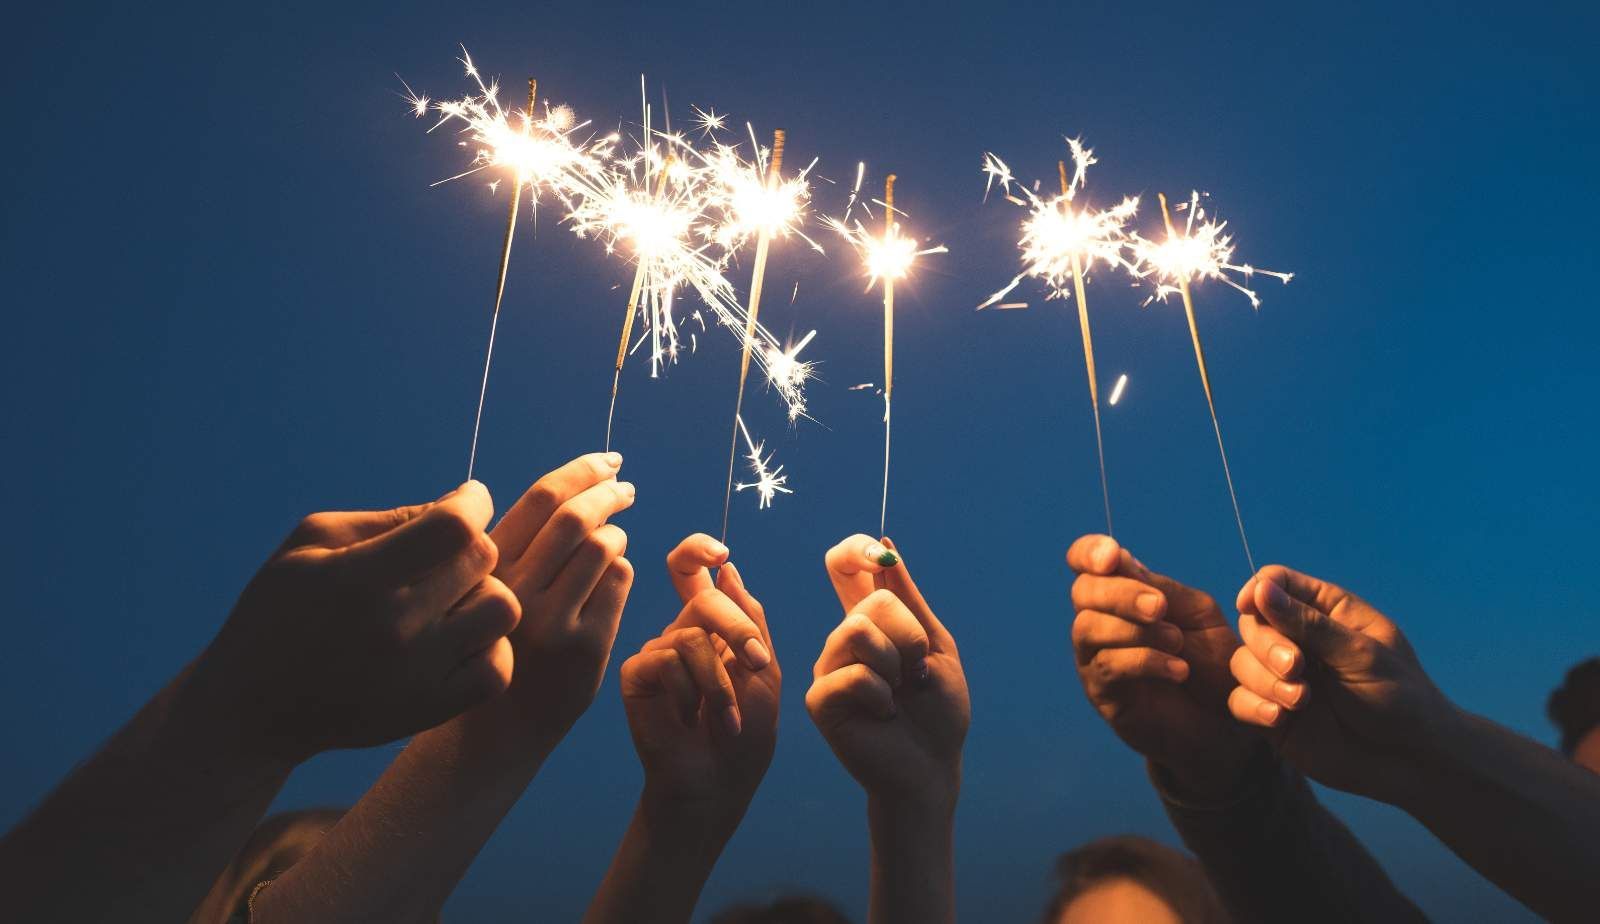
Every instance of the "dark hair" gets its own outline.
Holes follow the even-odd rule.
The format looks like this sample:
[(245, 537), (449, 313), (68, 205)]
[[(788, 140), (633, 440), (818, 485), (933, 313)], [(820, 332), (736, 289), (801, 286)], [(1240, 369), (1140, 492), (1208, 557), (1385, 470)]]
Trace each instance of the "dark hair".
[(737, 905), (723, 910), (710, 919), (709, 924), (851, 924), (849, 918), (825, 900), (808, 896), (785, 896), (768, 903), (750, 903)]
[(1570, 757), (1579, 743), (1586, 734), (1600, 724), (1600, 657), (1592, 657), (1571, 668), (1566, 675), (1564, 683), (1550, 695), (1547, 705), (1547, 715), (1561, 732), (1561, 750)]
[(1054, 866), (1058, 887), (1041, 920), (1045, 924), (1054, 924), (1074, 900), (1096, 886), (1118, 879), (1132, 880), (1162, 899), (1185, 924), (1226, 924), (1229, 918), (1199, 863), (1189, 855), (1144, 837), (1125, 835), (1098, 839), (1061, 855)]

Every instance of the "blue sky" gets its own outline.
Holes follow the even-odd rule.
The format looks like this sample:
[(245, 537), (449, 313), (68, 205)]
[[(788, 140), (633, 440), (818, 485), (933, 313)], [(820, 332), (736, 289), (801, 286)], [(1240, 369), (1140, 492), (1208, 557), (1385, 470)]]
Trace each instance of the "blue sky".
[[(1, 568), (13, 593), (0, 665), (10, 756), (0, 768), (0, 824), (11, 823), (207, 641), (247, 577), (304, 511), (428, 500), (462, 478), (504, 204), (476, 182), (428, 186), (459, 167), (459, 151), (408, 116), (396, 75), (439, 97), (463, 92), (456, 43), (513, 86), (536, 73), (543, 94), (607, 125), (637, 120), (639, 73), (666, 90), (678, 119), (696, 102), (789, 134), (790, 155), (836, 181), (895, 171), (909, 226), (950, 246), (899, 297), (894, 463), (888, 527), (963, 648), (975, 706), (959, 832), (959, 897), (970, 917), (1029, 919), (1042, 904), (1052, 855), (1091, 837), (1130, 830), (1171, 838), (1140, 766), (1085, 705), (1068, 657), (1067, 543), (1102, 520), (1076, 321), (1062, 302), (981, 314), (972, 308), (1014, 273), (1017, 210), (982, 198), (981, 153), (996, 150), (1023, 177), (1050, 176), (1069, 133), (1097, 149), (1091, 198), (1206, 189), (1237, 232), (1241, 258), (1298, 274), (1288, 288), (1263, 280), (1261, 311), (1219, 285), (1200, 290), (1197, 307), (1245, 518), (1259, 560), (1293, 564), (1359, 591), (1398, 619), (1440, 684), (1462, 704), (1548, 742), (1542, 702), (1567, 665), (1600, 649), (1587, 578), (1594, 572), (1596, 319), (1589, 307), (1597, 188), (1592, 9), (1459, 4), (1284, 7), (1265, 4), (768, 5), (406, 4), (360, 7), (29, 9), (0, 64), (12, 102), (3, 160), (7, 450), (2, 462), (15, 529)], [(767, 603), (788, 681), (778, 756), (754, 807), (707, 889), (703, 910), (792, 885), (864, 907), (867, 844), (860, 796), (811, 727), (801, 705), (810, 664), (838, 615), (820, 564), (829, 544), (877, 523), (880, 404), (847, 386), (880, 377), (880, 312), (846, 259), (775, 249), (768, 291), (800, 290), (762, 313), (776, 331), (818, 329), (812, 422), (788, 432), (773, 398), (752, 392), (748, 419), (786, 466), (797, 493), (764, 512), (738, 497), (730, 537), (740, 568)], [(1103, 420), (1118, 533), (1145, 561), (1228, 599), (1246, 576), (1180, 308), (1152, 305), (1105, 278), (1089, 289), (1102, 380), (1130, 375), (1126, 396)], [(518, 239), (484, 423), (479, 472), (504, 507), (538, 474), (600, 442), (627, 271), (566, 231), (549, 208)], [(616, 695), (614, 665), (605, 690), (461, 884), (450, 918), (481, 921), (541, 911), (561, 920), (582, 908), (629, 816), (640, 779)], [(717, 526), (736, 361), (730, 336), (706, 335), (698, 352), (655, 382), (637, 362), (625, 372), (616, 439), (641, 500), (622, 520), (640, 571), (613, 664), (655, 633), (676, 610), (659, 559), (683, 533)], [(1520, 912), (1397, 811), (1337, 795), (1329, 799), (1411, 895), (1438, 918), (1515, 918)], [(394, 747), (318, 758), (285, 789), (283, 806), (352, 802), (393, 754)], [(837, 209), (843, 191), (819, 183), (819, 204)]]

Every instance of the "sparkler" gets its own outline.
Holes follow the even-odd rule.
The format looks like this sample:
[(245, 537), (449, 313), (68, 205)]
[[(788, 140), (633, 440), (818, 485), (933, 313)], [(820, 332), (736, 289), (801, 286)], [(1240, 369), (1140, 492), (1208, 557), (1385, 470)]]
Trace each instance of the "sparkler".
[[(615, 138), (576, 140), (574, 135), (588, 124), (577, 124), (571, 110), (564, 106), (548, 109), (543, 118), (536, 118), (537, 81), (528, 79), (528, 106), (524, 112), (508, 111), (501, 106), (497, 82), (486, 83), (464, 47), (461, 60), (467, 75), (477, 84), (478, 93), (456, 100), (433, 102), (423, 95), (411, 94), (407, 101), (419, 119), (432, 111), (439, 115), (429, 132), (449, 122), (462, 123), (463, 147), (478, 146), (467, 170), (438, 183), (459, 179), (490, 168), (506, 171), (513, 180), (506, 226), (496, 278), (496, 289), (487, 349), (469, 455), (468, 479), (473, 474), (486, 390), (515, 231), (524, 185), (535, 207), (541, 192), (549, 191), (565, 199), (576, 182), (599, 172)], [(489, 185), (495, 190), (501, 179), (497, 179)]]
[(742, 434), (748, 450), (747, 459), (756, 480), (750, 483), (740, 483), (735, 486), (736, 490), (754, 489), (758, 497), (758, 509), (768, 509), (777, 493), (792, 494), (793, 490), (787, 487), (787, 475), (782, 474), (783, 466), (779, 465), (775, 470), (768, 468), (772, 460), (772, 454), (763, 455), (764, 443), (754, 443), (740, 416), (735, 418), (737, 433)]
[[(754, 171), (737, 159), (730, 147), (721, 146), (712, 165), (724, 195), (724, 222), (716, 229), (715, 238), (730, 254), (754, 233), (757, 241), (747, 306), (734, 417), (735, 428), (731, 435), (721, 536), (726, 545), (739, 432), (743, 430), (742, 403), (756, 335), (766, 266), (772, 237), (786, 233), (801, 216), (807, 189), (803, 173), (787, 183), (780, 178), (786, 138), (782, 129), (775, 131), (765, 170), (760, 171), (760, 147), (756, 146), (757, 167)], [(806, 370), (791, 355), (773, 350), (763, 351), (770, 379), (782, 393), (792, 392), (797, 395)], [(790, 403), (792, 419), (803, 412), (803, 404)], [(771, 491), (763, 491), (762, 509), (770, 505)], [(773, 375), (773, 356), (778, 360), (779, 375)], [(810, 336), (793, 351), (797, 354)], [(711, 118), (702, 119), (709, 126)]]
[(1293, 274), (1257, 269), (1247, 264), (1230, 263), (1234, 250), (1231, 236), (1223, 233), (1226, 223), (1207, 218), (1200, 204), (1200, 193), (1193, 192), (1188, 203), (1185, 226), (1181, 236), (1174, 228), (1165, 194), (1158, 194), (1167, 238), (1158, 243), (1134, 235), (1133, 248), (1144, 274), (1155, 274), (1157, 282), (1156, 292), (1148, 300), (1164, 300), (1174, 291), (1180, 294), (1184, 306), (1200, 376), (1218, 445), (1224, 473), (1245, 555), (1253, 574), (1255, 568), (1221, 432), (1190, 291), (1192, 283), (1205, 279), (1219, 279), (1244, 293), (1256, 309), (1261, 302), (1255, 292), (1229, 277), (1227, 273), (1236, 273), (1247, 281), (1257, 272), (1289, 282)]
[[(901, 237), (899, 222), (895, 219), (894, 192), (896, 176), (890, 173), (885, 179), (883, 235), (875, 236), (857, 220), (853, 225), (844, 220), (825, 218), (824, 222), (844, 238), (862, 257), (868, 277), (868, 292), (874, 283), (881, 282), (883, 286), (884, 332), (884, 470), (879, 535), (885, 531), (889, 471), (893, 370), (894, 282), (907, 276), (918, 258), (949, 251), (942, 245), (919, 249), (918, 239)], [(851, 206), (856, 203), (863, 171), (858, 170), (856, 191), (850, 197)]]
[[(1049, 288), (1048, 298), (1067, 298), (1066, 282), (1070, 276), (1076, 300), (1095, 431), (1100, 478), (1108, 534), (1114, 534), (1102, 434), (1098, 382), (1085, 290), (1085, 277), (1099, 261), (1112, 268), (1134, 269), (1122, 255), (1129, 238), (1125, 227), (1137, 211), (1138, 198), (1129, 196), (1113, 207), (1097, 211), (1075, 204), (1076, 193), (1085, 186), (1087, 168), (1096, 162), (1092, 151), (1084, 147), (1079, 139), (1067, 139), (1075, 168), (1070, 180), (1064, 161), (1057, 161), (1061, 195), (1047, 199), (1016, 183), (1008, 167), (994, 154), (985, 154), (986, 194), (997, 182), (1007, 200), (1030, 210), (1019, 242), (1024, 268), (1009, 283), (978, 306), (980, 310), (990, 306), (1005, 308), (1022, 307), (1026, 304), (1001, 301), (1027, 277), (1041, 278)], [(1012, 194), (1013, 185), (1024, 199)]]

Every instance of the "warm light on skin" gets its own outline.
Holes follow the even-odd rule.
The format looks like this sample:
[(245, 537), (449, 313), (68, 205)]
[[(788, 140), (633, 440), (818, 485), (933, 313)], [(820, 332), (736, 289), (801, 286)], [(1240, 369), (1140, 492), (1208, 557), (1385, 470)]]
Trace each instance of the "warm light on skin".
[(1131, 878), (1114, 878), (1094, 885), (1075, 897), (1063, 910), (1055, 924), (1182, 924), (1181, 919), (1167, 903), (1154, 892)]

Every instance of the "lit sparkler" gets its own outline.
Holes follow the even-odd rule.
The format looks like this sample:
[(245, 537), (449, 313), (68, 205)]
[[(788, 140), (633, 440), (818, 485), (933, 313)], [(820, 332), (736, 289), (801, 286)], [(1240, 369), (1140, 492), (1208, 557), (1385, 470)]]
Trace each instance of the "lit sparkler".
[(1257, 269), (1247, 264), (1231, 263), (1234, 250), (1231, 236), (1223, 233), (1227, 223), (1207, 218), (1200, 204), (1200, 193), (1194, 192), (1186, 205), (1188, 214), (1181, 234), (1175, 229), (1164, 193), (1159, 195), (1166, 235), (1161, 242), (1153, 242), (1134, 234), (1133, 249), (1142, 275), (1155, 277), (1157, 288), (1151, 299), (1164, 301), (1169, 294), (1178, 292), (1184, 306), (1199, 372), (1215, 433), (1227, 485), (1244, 551), (1253, 574), (1255, 567), (1240, 510), (1217, 414), (1190, 291), (1192, 284), (1204, 279), (1220, 279), (1245, 294), (1253, 307), (1259, 308), (1260, 300), (1256, 293), (1228, 276), (1233, 272), (1247, 281), (1257, 272), (1289, 282), (1293, 274)]
[[(720, 219), (710, 235), (730, 256), (753, 236), (756, 244), (748, 302), (744, 314), (745, 323), (734, 417), (736, 431), (731, 434), (722, 526), (722, 541), (726, 544), (743, 399), (758, 326), (758, 318), (771, 240), (795, 234), (809, 198), (809, 186), (806, 177), (810, 167), (786, 181), (781, 174), (786, 138), (782, 129), (775, 131), (770, 152), (763, 154), (752, 133), (755, 162), (744, 162), (729, 145), (720, 145), (707, 163), (716, 189), (720, 190)], [(798, 363), (793, 356), (770, 345), (761, 355), (770, 380), (789, 404), (792, 421), (805, 411), (800, 389), (810, 366)], [(773, 359), (779, 362), (774, 375)]]
[(765, 443), (754, 443), (741, 417), (736, 417), (737, 432), (743, 435), (748, 451), (746, 457), (756, 480), (752, 482), (735, 484), (735, 491), (754, 489), (758, 497), (758, 509), (768, 509), (777, 493), (792, 494), (793, 490), (787, 487), (787, 475), (783, 474), (783, 465), (768, 469), (773, 457), (771, 453), (763, 455)]
[(1126, 197), (1116, 206), (1097, 210), (1075, 203), (1076, 194), (1085, 186), (1087, 168), (1096, 162), (1092, 151), (1084, 147), (1079, 139), (1068, 139), (1075, 170), (1069, 180), (1064, 160), (1057, 163), (1061, 195), (1044, 199), (1027, 187), (1016, 183), (1008, 167), (996, 155), (986, 153), (983, 168), (987, 178), (985, 195), (997, 185), (1007, 200), (1029, 210), (1019, 243), (1024, 268), (1009, 283), (978, 306), (979, 310), (992, 306), (1004, 308), (1024, 307), (1026, 303), (1002, 302), (1026, 277), (1041, 278), (1048, 288), (1047, 298), (1069, 298), (1067, 283), (1070, 278), (1075, 293), (1097, 444), (1097, 453), (1108, 534), (1113, 534), (1112, 518), (1101, 424), (1098, 382), (1085, 289), (1085, 278), (1098, 263), (1132, 272), (1134, 267), (1123, 257), (1129, 238), (1126, 226), (1138, 209), (1137, 197)]
[[(884, 315), (884, 468), (882, 498), (880, 510), (880, 536), (886, 527), (886, 516), (890, 446), (893, 369), (894, 293), (895, 282), (908, 276), (918, 258), (949, 251), (943, 244), (924, 248), (917, 239), (901, 236), (894, 200), (895, 174), (885, 177), (884, 220), (881, 236), (872, 234), (859, 220), (852, 224), (846, 219), (824, 218), (824, 222), (848, 242), (862, 258), (868, 279), (868, 292), (874, 283), (882, 283)], [(856, 190), (849, 199), (852, 206), (856, 203), (863, 171), (858, 169)]]
[(476, 83), (478, 92), (460, 99), (436, 102), (412, 92), (407, 100), (417, 118), (434, 111), (439, 118), (428, 132), (448, 123), (461, 122), (462, 147), (476, 148), (467, 170), (439, 182), (443, 183), (488, 170), (498, 175), (489, 185), (493, 191), (506, 176), (512, 180), (507, 222), (498, 266), (494, 306), (469, 456), (468, 479), (472, 477), (491, 361), (518, 213), (525, 185), (534, 205), (545, 191), (565, 201), (583, 181), (600, 173), (615, 137), (578, 139), (577, 134), (588, 126), (578, 122), (568, 106), (548, 107), (541, 118), (535, 113), (537, 82), (530, 77), (527, 110), (506, 110), (500, 102), (498, 82), (486, 83), (464, 47), (461, 60), (467, 75)]

